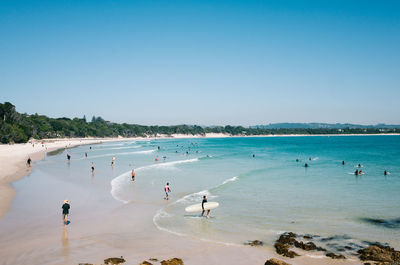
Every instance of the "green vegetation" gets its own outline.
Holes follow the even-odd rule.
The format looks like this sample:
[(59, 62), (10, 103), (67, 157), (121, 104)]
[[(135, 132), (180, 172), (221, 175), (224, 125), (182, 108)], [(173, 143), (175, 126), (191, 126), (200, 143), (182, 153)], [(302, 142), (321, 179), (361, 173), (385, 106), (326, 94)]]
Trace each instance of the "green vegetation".
[(106, 121), (100, 117), (93, 117), (89, 123), (85, 117), (81, 118), (50, 118), (46, 116), (35, 114), (31, 115), (18, 113), (13, 104), (6, 102), (0, 105), (0, 143), (22, 143), (26, 142), (31, 138), (39, 139), (48, 138), (75, 137), (134, 137), (139, 136), (144, 137), (148, 136), (180, 134), (201, 135), (208, 133), (224, 133), (232, 135), (238, 135), (249, 136), (253, 135), (302, 134), (366, 134), (389, 133), (400, 133), (400, 128), (346, 128), (342, 129), (322, 128), (315, 129), (307, 128), (268, 128), (233, 126), (228, 125), (226, 126), (204, 127), (193, 125), (153, 126), (147, 126), (132, 124), (119, 124)]

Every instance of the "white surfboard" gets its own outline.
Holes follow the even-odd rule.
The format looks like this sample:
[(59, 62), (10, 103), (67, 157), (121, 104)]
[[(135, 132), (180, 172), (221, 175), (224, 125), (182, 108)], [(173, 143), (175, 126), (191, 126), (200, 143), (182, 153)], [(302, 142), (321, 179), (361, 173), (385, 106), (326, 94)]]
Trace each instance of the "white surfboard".
[[(186, 212), (201, 212), (203, 209), (202, 210), (202, 205), (200, 202), (199, 204), (195, 204), (187, 207), (185, 209)], [(208, 203), (204, 203), (204, 209), (206, 210), (211, 210), (216, 208), (220, 205), (219, 204), (218, 202), (206, 202)]]

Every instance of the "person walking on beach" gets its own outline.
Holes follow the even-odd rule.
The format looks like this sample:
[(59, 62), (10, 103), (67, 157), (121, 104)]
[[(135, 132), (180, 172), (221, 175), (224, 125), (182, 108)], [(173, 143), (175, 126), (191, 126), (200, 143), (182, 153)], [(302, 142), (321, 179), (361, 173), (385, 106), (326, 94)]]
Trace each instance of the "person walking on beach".
[(30, 157), (29, 157), (27, 160), (27, 164), (30, 168), (32, 161)]
[(63, 205), (62, 206), (62, 210), (63, 208), (62, 212), (64, 225), (66, 225), (68, 220), (66, 219), (68, 219), (69, 211), (70, 207), (69, 202), (68, 200), (65, 200)]
[(169, 200), (169, 194), (171, 191), (170, 186), (169, 188), (169, 184), (168, 182), (164, 188), (164, 192), (165, 190), (166, 195), (165, 199), (168, 200)]
[(115, 162), (115, 157), (112, 157), (111, 167), (112, 166), (114, 166)]
[[(204, 216), (205, 211), (204, 206), (205, 203), (207, 203), (207, 199), (205, 195), (203, 196), (202, 205), (202, 212), (201, 216)], [(209, 216), (210, 210), (207, 210), (207, 212), (206, 217), (209, 218)]]
[(131, 173), (132, 179), (132, 181), (135, 181), (135, 172), (133, 168)]

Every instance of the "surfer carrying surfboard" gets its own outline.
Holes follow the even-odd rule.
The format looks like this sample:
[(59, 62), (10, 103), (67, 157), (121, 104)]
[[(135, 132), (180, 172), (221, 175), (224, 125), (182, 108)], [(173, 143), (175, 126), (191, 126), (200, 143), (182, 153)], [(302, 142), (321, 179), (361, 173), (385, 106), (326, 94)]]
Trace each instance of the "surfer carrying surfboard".
[[(203, 216), (205, 212), (204, 205), (206, 202), (207, 204), (207, 199), (205, 195), (203, 196), (202, 205), (202, 212), (201, 216)], [(210, 208), (209, 210), (208, 208), (206, 217), (209, 218)]]

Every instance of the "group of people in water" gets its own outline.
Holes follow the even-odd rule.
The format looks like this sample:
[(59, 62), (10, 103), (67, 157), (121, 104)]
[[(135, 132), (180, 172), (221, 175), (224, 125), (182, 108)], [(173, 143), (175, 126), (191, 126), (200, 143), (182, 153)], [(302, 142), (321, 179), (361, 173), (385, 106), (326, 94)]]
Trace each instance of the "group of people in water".
[[(363, 169), (356, 169), (354, 173), (354, 175), (357, 175), (355, 176), (366, 174), (361, 170)], [(358, 164), (354, 167), (360, 168), (363, 166), (360, 164)], [(388, 174), (387, 170), (384, 170), (383, 174), (386, 176), (387, 174), (388, 176)], [(304, 167), (308, 168), (307, 167), (309, 166), (307, 162), (305, 162)], [(345, 161), (343, 159), (341, 163), (343, 165), (345, 165)], [(297, 157), (296, 160), (296, 162), (299, 162), (300, 161)], [(309, 157), (310, 162), (312, 159), (312, 157)]]

